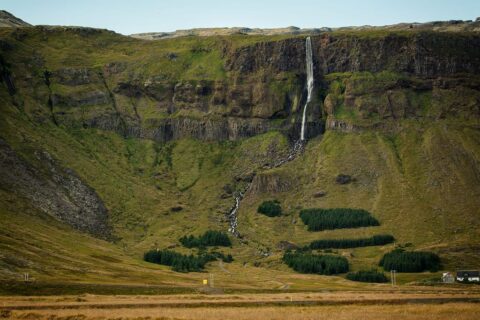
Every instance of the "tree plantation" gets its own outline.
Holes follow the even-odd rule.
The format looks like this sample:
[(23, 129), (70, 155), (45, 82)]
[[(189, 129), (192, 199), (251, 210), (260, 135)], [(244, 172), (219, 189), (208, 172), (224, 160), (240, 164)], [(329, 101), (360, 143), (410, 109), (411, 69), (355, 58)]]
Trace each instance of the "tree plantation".
[(362, 270), (360, 271), (348, 273), (346, 277), (348, 280), (355, 281), (363, 282), (378, 283), (384, 283), (389, 281), (389, 280), (383, 272), (379, 272), (375, 270)]
[(435, 271), (439, 270), (440, 266), (440, 258), (435, 254), (431, 252), (420, 252), (422, 251), (414, 252), (405, 251), (402, 249), (397, 249), (393, 251), (384, 255), (380, 261), (379, 265), (383, 267), (386, 271), (395, 270), (398, 272), (414, 272), (431, 271)]
[(375, 235), (369, 238), (349, 239), (334, 239), (316, 240), (311, 242), (307, 248), (312, 249), (326, 249), (330, 248), (334, 249), (363, 247), (368, 246), (372, 246), (383, 245), (391, 243), (396, 239), (391, 235)]
[(371, 226), (380, 226), (378, 220), (371, 216), (368, 211), (361, 209), (342, 208), (328, 209), (314, 208), (312, 209), (304, 209), (300, 211), (300, 218), (302, 219), (303, 223), (307, 225), (309, 231), (318, 231), (345, 228), (353, 228)]
[(283, 261), (291, 268), (298, 272), (303, 273), (311, 273), (325, 275), (331, 275), (335, 274), (344, 273), (349, 270), (349, 266), (348, 262), (346, 258), (332, 255), (317, 255), (308, 253), (290, 252), (286, 252), (283, 257)]
[(200, 247), (215, 246), (231, 246), (231, 242), (228, 236), (225, 232), (220, 231), (216, 231), (208, 230), (203, 235), (196, 237), (192, 235), (183, 237), (179, 239), (180, 243), (184, 246), (188, 248)]
[(196, 256), (192, 255), (187, 255), (169, 250), (150, 250), (144, 254), (144, 260), (148, 262), (171, 266), (173, 271), (181, 272), (202, 271), (204, 268), (206, 263), (220, 259), (223, 261), (228, 263), (233, 261), (233, 257), (230, 255), (225, 255), (219, 252), (203, 253)]

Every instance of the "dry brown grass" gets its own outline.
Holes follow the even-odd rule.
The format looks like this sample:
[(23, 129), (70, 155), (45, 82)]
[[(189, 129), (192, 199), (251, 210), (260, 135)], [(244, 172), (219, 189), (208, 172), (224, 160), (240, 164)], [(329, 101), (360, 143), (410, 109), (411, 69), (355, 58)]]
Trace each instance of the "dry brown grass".
[(77, 307), (91, 306), (93, 308), (108, 305), (124, 306), (162, 304), (170, 305), (175, 304), (201, 304), (206, 303), (210, 304), (221, 303), (266, 303), (286, 301), (294, 302), (307, 301), (322, 301), (339, 302), (356, 304), (371, 301), (381, 301), (385, 303), (392, 300), (433, 299), (442, 299), (446, 301), (454, 299), (471, 298), (480, 299), (480, 290), (441, 290), (433, 288), (429, 290), (428, 288), (413, 290), (406, 288), (406, 290), (374, 291), (301, 292), (293, 293), (261, 293), (221, 294), (210, 295), (202, 294), (162, 295), (96, 295), (88, 294), (68, 296), (8, 296), (0, 297), (0, 306), (7, 307), (23, 306), (36, 307), (50, 306), (54, 308)]
[(30, 312), (13, 312), (11, 319), (30, 319), (40, 320), (47, 319), (54, 320), (113, 319), (169, 319), (224, 320), (228, 319), (247, 320), (259, 320), (280, 319), (291, 320), (322, 319), (329, 320), (360, 319), (364, 320), (383, 319), (387, 320), (426, 319), (448, 319), (469, 320), (477, 318), (480, 308), (478, 304), (460, 303), (449, 303), (440, 305), (398, 305), (357, 306), (353, 305), (345, 306), (302, 307), (272, 307), (206, 308), (166, 308), (144, 309), (140, 308), (134, 309), (103, 309), (73, 310), (45, 310)]
[(259, 294), (217, 295), (128, 296), (97, 296), (93, 295), (40, 297), (0, 297), (0, 318), (3, 310), (5, 318), (16, 319), (47, 320), (124, 319), (172, 319), (223, 320), (227, 319), (252, 320), (284, 319), (288, 320), (321, 319), (396, 319), (476, 319), (480, 309), (480, 292), (459, 291), (399, 292), (344, 292)]

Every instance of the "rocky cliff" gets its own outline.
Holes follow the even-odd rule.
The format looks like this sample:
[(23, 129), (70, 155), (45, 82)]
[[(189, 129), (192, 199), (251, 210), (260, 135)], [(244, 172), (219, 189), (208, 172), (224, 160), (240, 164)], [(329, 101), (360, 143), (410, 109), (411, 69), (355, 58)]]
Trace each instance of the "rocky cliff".
[[(123, 135), (165, 141), (186, 137), (208, 140), (234, 140), (273, 130), (282, 130), (294, 141), (297, 137), (301, 108), (305, 99), (305, 46), (303, 37), (279, 38), (239, 36), (208, 38), (189, 38), (150, 42), (129, 39), (104, 31), (84, 28), (70, 29), (37, 27), (27, 31), (4, 32), (1, 55), (10, 72), (4, 71), (4, 83), (23, 88), (15, 99), (41, 121), (50, 120), (64, 127), (92, 127), (119, 132)], [(434, 119), (447, 117), (478, 118), (478, 73), (480, 69), (480, 36), (476, 33), (458, 33), (365, 31), (325, 33), (312, 37), (315, 80), (315, 97), (308, 109), (308, 137), (324, 132), (324, 124), (349, 116), (353, 119), (396, 119), (426, 117)], [(89, 46), (101, 52), (62, 57), (64, 64), (52, 59), (60, 52), (44, 45), (45, 41), (61, 41), (66, 37), (77, 37), (76, 43), (63, 51)], [(18, 50), (25, 45), (33, 46), (30, 56), (19, 56)], [(457, 92), (462, 92), (462, 100), (452, 99)]]
[(62, 167), (48, 152), (37, 150), (33, 151), (34, 161), (38, 164), (34, 165), (15, 152), (4, 140), (0, 139), (0, 188), (16, 194), (29, 200), (33, 207), (62, 221), (79, 230), (107, 240), (111, 239), (111, 229), (108, 222), (108, 213), (102, 201), (96, 193), (80, 179), (73, 170)]

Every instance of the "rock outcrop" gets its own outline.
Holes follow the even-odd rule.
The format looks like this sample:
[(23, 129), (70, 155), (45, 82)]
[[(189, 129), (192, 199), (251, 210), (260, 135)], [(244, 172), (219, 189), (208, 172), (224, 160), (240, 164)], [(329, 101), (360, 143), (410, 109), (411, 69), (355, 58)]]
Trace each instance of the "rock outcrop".
[(254, 194), (267, 193), (276, 193), (289, 191), (293, 188), (295, 183), (288, 177), (277, 171), (267, 171), (256, 175), (253, 180), (251, 187), (249, 191)]
[(107, 240), (111, 238), (111, 229), (108, 223), (108, 213), (102, 201), (95, 191), (85, 184), (73, 170), (62, 167), (49, 153), (39, 150), (34, 152), (36, 166), (28, 162), (13, 150), (4, 140), (0, 139), (0, 187), (28, 199), (32, 205), (41, 211), (79, 230)]

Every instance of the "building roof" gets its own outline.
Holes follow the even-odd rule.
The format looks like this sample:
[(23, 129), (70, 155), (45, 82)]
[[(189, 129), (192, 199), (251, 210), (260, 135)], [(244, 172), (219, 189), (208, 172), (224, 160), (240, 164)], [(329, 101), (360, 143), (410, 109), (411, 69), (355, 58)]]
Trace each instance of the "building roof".
[(480, 275), (480, 271), (457, 271), (457, 276), (466, 277), (479, 277)]

